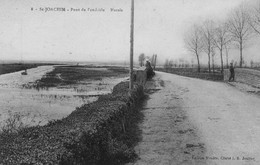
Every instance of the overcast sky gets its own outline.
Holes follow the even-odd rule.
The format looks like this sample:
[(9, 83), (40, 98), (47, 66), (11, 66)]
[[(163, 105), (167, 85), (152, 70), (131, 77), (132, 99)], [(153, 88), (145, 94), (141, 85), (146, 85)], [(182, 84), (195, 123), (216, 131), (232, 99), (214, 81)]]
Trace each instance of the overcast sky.
[[(0, 0), (0, 7), (0, 56), (1, 60), (52, 60), (85, 61), (104, 61), (115, 60), (128, 61), (130, 44), (129, 42), (130, 30), (130, 0), (25, 0)], [(189, 26), (195, 22), (200, 21), (206, 18), (223, 19), (231, 9), (239, 5), (244, 0), (141, 0), (135, 0), (135, 48), (134, 52), (135, 58), (142, 52), (146, 55), (158, 54), (159, 59), (163, 62), (165, 58), (170, 58), (174, 59), (187, 56), (187, 53), (183, 45), (183, 35)], [(66, 8), (66, 12), (58, 11), (38, 11), (42, 8), (46, 7), (55, 8), (55, 7)], [(88, 11), (88, 8), (106, 9), (104, 11)], [(86, 8), (86, 11), (71, 11), (71, 8), (78, 9)], [(122, 11), (115, 12), (111, 12), (111, 8), (118, 9)]]

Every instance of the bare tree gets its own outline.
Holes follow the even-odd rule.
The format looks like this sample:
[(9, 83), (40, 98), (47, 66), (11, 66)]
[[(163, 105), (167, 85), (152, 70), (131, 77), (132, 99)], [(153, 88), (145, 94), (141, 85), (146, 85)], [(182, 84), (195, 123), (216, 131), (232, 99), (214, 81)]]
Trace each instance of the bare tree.
[(245, 6), (243, 4), (241, 5), (231, 13), (230, 17), (228, 20), (229, 27), (229, 31), (231, 35), (232, 39), (236, 44), (239, 48), (240, 52), (240, 61), (239, 66), (242, 67), (243, 61), (243, 50), (245, 47), (246, 42), (249, 40), (253, 31), (250, 25), (250, 19), (249, 14)]
[(144, 65), (145, 56), (144, 53), (143, 53), (139, 55), (139, 63), (141, 67)]
[(260, 35), (260, 1), (258, 1), (258, 6), (252, 9), (254, 10), (251, 10), (250, 15), (250, 19), (249, 23), (250, 25), (257, 34)]
[(212, 47), (214, 45), (213, 43), (214, 39), (213, 41), (214, 33), (214, 24), (212, 20), (206, 20), (203, 25), (202, 29), (203, 39), (202, 37), (203, 45), (203, 49), (208, 56), (208, 67), (210, 73), (211, 71), (210, 59)]
[(229, 59), (228, 61), (229, 57), (229, 48), (230, 50), (229, 44), (225, 44), (227, 45), (224, 45), (226, 54), (226, 68), (229, 68)]
[(194, 25), (186, 35), (184, 39), (186, 49), (195, 55), (197, 59), (198, 67), (198, 72), (200, 72), (200, 54), (202, 50), (202, 46), (203, 46), (201, 41), (201, 37), (202, 38), (200, 29), (198, 25)]
[(221, 72), (222, 74), (224, 69), (223, 64), (223, 51), (224, 49), (231, 40), (231, 38), (228, 32), (228, 25), (225, 23), (219, 23), (219, 25), (215, 28), (214, 35), (214, 39), (213, 37), (215, 47), (219, 50), (220, 54), (221, 64)]
[(211, 48), (212, 62), (212, 68), (214, 74), (215, 72), (215, 60), (214, 62), (215, 58), (215, 51), (213, 45)]

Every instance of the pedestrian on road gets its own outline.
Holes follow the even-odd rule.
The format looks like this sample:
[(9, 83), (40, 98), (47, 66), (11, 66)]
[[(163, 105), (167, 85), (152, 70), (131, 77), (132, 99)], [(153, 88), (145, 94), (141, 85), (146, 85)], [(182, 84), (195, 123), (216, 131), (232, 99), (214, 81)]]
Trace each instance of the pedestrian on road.
[(233, 63), (230, 63), (230, 69), (229, 67), (230, 73), (229, 82), (232, 81), (236, 80), (235, 79), (235, 74), (234, 70)]

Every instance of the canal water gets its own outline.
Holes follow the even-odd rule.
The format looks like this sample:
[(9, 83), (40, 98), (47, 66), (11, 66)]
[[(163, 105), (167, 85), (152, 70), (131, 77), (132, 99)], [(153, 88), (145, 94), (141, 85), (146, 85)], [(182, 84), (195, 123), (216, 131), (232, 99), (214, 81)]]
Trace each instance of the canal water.
[(20, 117), (19, 120), (21, 120), (23, 124), (31, 126), (36, 125), (43, 125), (47, 124), (51, 120), (60, 119), (70, 114), (75, 108), (80, 106), (84, 104), (90, 103), (98, 99), (98, 96), (104, 94), (111, 93), (114, 86), (118, 83), (126, 80), (126, 77), (114, 77), (104, 78), (96, 80), (87, 80), (85, 82), (71, 86), (60, 88), (55, 87), (46, 89), (30, 89), (24, 88), (24, 84), (32, 83), (39, 79), (48, 72), (53, 71), (53, 66), (42, 66), (35, 68), (27, 70), (28, 75), (21, 75), (22, 71), (1, 75), (0, 76), (0, 128), (5, 124), (7, 119), (16, 114)]

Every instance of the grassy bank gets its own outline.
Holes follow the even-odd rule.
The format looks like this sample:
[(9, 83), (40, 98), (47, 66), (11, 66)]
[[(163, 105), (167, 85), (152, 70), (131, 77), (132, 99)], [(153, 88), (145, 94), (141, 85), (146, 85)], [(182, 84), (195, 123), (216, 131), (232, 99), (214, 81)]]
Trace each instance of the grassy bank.
[(160, 71), (175, 74), (188, 77), (203, 79), (207, 80), (218, 81), (223, 81), (224, 79), (224, 75), (221, 73), (220, 72), (210, 73), (205, 69), (203, 69), (202, 67), (201, 72), (197, 72), (197, 68), (167, 68), (169, 69), (162, 68), (158, 68), (155, 70)]
[(24, 63), (26, 64), (18, 63), (13, 63), (9, 64), (0, 64), (0, 75), (3, 74), (4, 74), (20, 71), (27, 69), (35, 68), (39, 66), (48, 65), (53, 65), (55, 64), (43, 63)]
[(134, 89), (129, 92), (128, 87), (128, 82), (123, 82), (114, 87), (112, 94), (102, 96), (95, 102), (81, 106), (74, 111), (67, 117), (60, 120), (54, 121), (44, 126), (31, 127), (23, 129), (17, 133), (0, 135), (0, 164), (85, 164), (120, 164), (128, 162), (136, 158), (136, 155), (133, 148), (138, 139), (137, 124), (141, 117), (138, 106), (143, 98), (143, 90), (142, 86), (135, 85)]
[(260, 67), (256, 67), (252, 68), (248, 68), (251, 69), (260, 71)]

